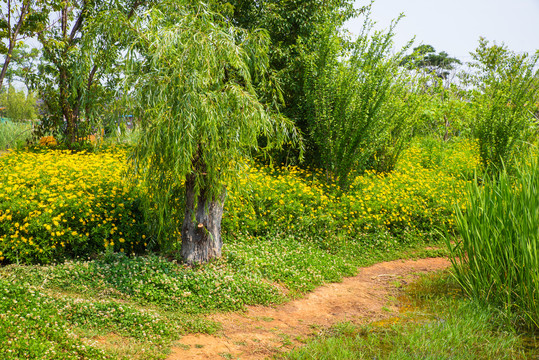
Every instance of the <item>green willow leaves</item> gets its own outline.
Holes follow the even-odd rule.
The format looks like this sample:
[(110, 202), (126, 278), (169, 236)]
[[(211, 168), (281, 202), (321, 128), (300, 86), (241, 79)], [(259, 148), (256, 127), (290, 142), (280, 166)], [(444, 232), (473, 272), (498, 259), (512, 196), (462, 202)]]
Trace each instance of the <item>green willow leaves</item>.
[(264, 82), (268, 67), (268, 36), (263, 30), (245, 31), (232, 26), (221, 16), (211, 12), (206, 6), (185, 4), (178, 2), (164, 2), (152, 9), (131, 25), (134, 41), (128, 54), (127, 75), (127, 92), (138, 116), (142, 119), (142, 134), (134, 152), (133, 164), (151, 196), (158, 233), (162, 232), (179, 209), (177, 204), (184, 181), (194, 183), (193, 194), (186, 194), (204, 200), (223, 199), (226, 187), (236, 184), (238, 169), (258, 149), (258, 140), (261, 135), (268, 140), (264, 150), (281, 145), (294, 137), (294, 126), (273, 109), (260, 102), (253, 86), (253, 76), (258, 83)]

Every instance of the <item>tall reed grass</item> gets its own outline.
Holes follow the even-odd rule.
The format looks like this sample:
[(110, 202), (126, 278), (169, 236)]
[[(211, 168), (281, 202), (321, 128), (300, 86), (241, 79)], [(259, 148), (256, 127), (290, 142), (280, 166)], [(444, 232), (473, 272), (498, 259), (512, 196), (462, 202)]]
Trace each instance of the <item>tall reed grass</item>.
[(522, 318), (531, 327), (539, 328), (539, 163), (537, 154), (528, 158), (519, 165), (510, 176), (505, 169), (482, 185), (476, 180), (469, 185), (469, 199), (468, 208), (464, 211), (456, 208), (456, 225), (461, 238), (456, 244), (450, 245), (455, 274), (462, 286), (476, 299), (503, 307), (507, 312)]
[(9, 148), (15, 148), (20, 145), (24, 144), (31, 135), (31, 124), (23, 122), (1, 121), (0, 124), (0, 150), (5, 150)]

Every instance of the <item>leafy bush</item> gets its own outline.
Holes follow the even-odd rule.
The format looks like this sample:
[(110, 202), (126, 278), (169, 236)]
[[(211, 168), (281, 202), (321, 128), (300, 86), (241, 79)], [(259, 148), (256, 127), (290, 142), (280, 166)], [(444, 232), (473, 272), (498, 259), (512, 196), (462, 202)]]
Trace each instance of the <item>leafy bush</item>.
[(130, 253), (143, 251), (146, 245), (144, 220), (139, 206), (140, 200), (137, 190), (122, 182), (122, 173), (125, 167), (125, 151), (119, 151), (96, 154), (82, 152), (76, 153), (58, 150), (45, 150), (33, 152), (14, 152), (0, 158), (0, 261), (34, 263), (46, 263), (76, 256), (86, 256), (102, 252), (106, 249)]
[(11, 86), (9, 90), (0, 94), (0, 105), (6, 108), (4, 111), (4, 116), (14, 121), (29, 120), (33, 120), (37, 119), (37, 102), (33, 93), (26, 94), (22, 91), (17, 91)]
[(367, 162), (375, 154), (385, 159), (381, 162), (376, 162), (380, 170), (388, 171), (392, 169), (406, 142), (410, 139), (413, 116), (418, 104), (417, 97), (406, 73), (401, 70), (398, 65), (402, 56), (402, 51), (395, 56), (390, 55), (395, 21), (387, 32), (373, 32), (373, 23), (366, 17), (361, 34), (355, 42), (350, 42), (337, 35), (330, 26), (323, 39), (316, 39), (316, 50), (305, 59), (307, 75), (305, 83), (306, 97), (309, 106), (305, 109), (309, 115), (308, 130), (319, 154), (319, 162), (314, 165), (324, 169), (341, 188), (347, 189), (354, 178), (349, 176), (355, 170), (361, 172), (367, 168)]
[(508, 50), (505, 46), (490, 45), (485, 39), (480, 39), (479, 45), (475, 52), (471, 54), (474, 60), (470, 65), (474, 71), (464, 77), (468, 85), (474, 86), (471, 99), (474, 111), (471, 127), (473, 136), (478, 140), (482, 162), (486, 166), (493, 166), (497, 169), (510, 165), (514, 160), (513, 156), (521, 142), (527, 140), (534, 121), (533, 107), (537, 97), (537, 88), (534, 83), (538, 73), (536, 67), (539, 56), (539, 52), (530, 57), (527, 53), (517, 54)]
[(537, 196), (539, 189), (539, 163), (536, 155), (519, 166), (514, 177), (509, 176), (505, 170), (482, 186), (476, 180), (468, 188), (469, 203), (465, 211), (457, 208), (457, 228), (461, 237), (454, 246), (450, 245), (456, 277), (465, 289), (476, 299), (500, 305), (510, 312), (521, 314), (529, 324), (539, 328), (539, 271), (539, 235), (537, 228), (539, 221), (539, 200)]

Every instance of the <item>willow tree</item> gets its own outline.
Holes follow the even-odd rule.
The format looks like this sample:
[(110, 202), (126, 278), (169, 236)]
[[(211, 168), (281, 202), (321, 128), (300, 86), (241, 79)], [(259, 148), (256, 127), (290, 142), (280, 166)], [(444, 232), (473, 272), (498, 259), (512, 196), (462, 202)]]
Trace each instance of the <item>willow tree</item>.
[[(147, 189), (156, 217), (159, 232), (169, 224), (178, 188), (185, 187), (185, 214), (181, 230), (181, 254), (186, 263), (204, 262), (222, 254), (221, 223), (227, 187), (235, 185), (241, 164), (258, 149), (257, 141), (260, 136), (270, 140), (267, 147), (280, 146), (289, 136), (291, 127), (288, 121), (260, 102), (252, 84), (264, 83), (268, 62), (267, 52), (269, 44), (266, 32), (241, 30), (227, 23), (226, 19), (200, 4), (194, 6), (176, 1), (159, 4), (137, 23), (132, 23), (131, 28), (135, 39), (129, 57), (128, 76), (131, 102), (136, 106), (142, 119), (142, 134), (134, 152), (133, 162), (135, 170)], [(169, 242), (177, 239), (164, 239)]]

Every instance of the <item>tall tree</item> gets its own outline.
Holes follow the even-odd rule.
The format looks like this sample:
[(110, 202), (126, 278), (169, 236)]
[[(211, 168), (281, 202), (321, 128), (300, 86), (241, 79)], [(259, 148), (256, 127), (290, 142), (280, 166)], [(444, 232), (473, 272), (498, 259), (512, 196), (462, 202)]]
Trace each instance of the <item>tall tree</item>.
[[(319, 148), (311, 138), (308, 129), (309, 109), (313, 105), (306, 102), (304, 87), (306, 70), (305, 66), (304, 55), (316, 51), (314, 43), (323, 37), (323, 33), (330, 27), (335, 34), (339, 32), (346, 21), (360, 14), (364, 9), (354, 9), (354, 0), (289, 0), (285, 1), (263, 0), (258, 1), (242, 0), (214, 0), (214, 3), (221, 4), (221, 12), (234, 24), (242, 28), (253, 30), (259, 28), (267, 29), (272, 45), (269, 51), (269, 65), (282, 89), (283, 94), (282, 113), (294, 121), (304, 136), (306, 162), (312, 162)], [(288, 157), (283, 156), (281, 160), (286, 161)]]
[[(163, 229), (170, 220), (171, 208), (180, 188), (185, 187), (185, 214), (181, 230), (181, 254), (186, 263), (204, 262), (221, 255), (222, 241), (220, 231), (227, 186), (233, 186), (237, 178), (238, 170), (258, 147), (258, 136), (263, 135), (269, 140), (268, 146), (278, 146), (286, 140), (292, 128), (287, 120), (260, 102), (253, 86), (253, 81), (264, 82), (267, 75), (268, 59), (267, 54), (269, 42), (265, 31), (245, 31), (228, 24), (226, 19), (212, 12), (202, 4), (194, 5), (188, 1), (162, 2), (150, 11), (142, 21), (131, 23), (130, 28), (135, 30), (135, 42), (131, 50), (128, 77), (128, 89), (133, 89), (129, 95), (143, 121), (141, 140), (135, 148), (134, 166), (148, 190), (151, 200), (157, 211), (158, 228)], [(171, 238), (167, 238), (162, 246), (170, 245)]]
[(19, 43), (13, 50), (10, 65), (7, 69), (5, 79), (9, 87), (14, 80), (21, 82), (26, 86), (28, 92), (30, 89), (30, 83), (37, 70), (38, 61), (40, 56), (40, 50), (36, 48), (32, 48), (24, 43)]
[(401, 64), (411, 69), (419, 69), (424, 70), (428, 73), (440, 79), (447, 80), (452, 70), (456, 69), (456, 65), (462, 65), (461, 61), (457, 58), (451, 57), (444, 51), (437, 53), (434, 47), (430, 45), (421, 45), (414, 48), (412, 54), (406, 56), (402, 59)]
[[(74, 0), (62, 1), (55, 0), (52, 5), (52, 9), (57, 15), (56, 19), (51, 17), (48, 28), (37, 35), (42, 47), (43, 57), (36, 86), (44, 103), (45, 116), (43, 117), (39, 131), (45, 133), (51, 130), (62, 133), (65, 143), (73, 144), (86, 135), (92, 120), (98, 115), (98, 111), (108, 99), (103, 97), (107, 92), (104, 86), (105, 76), (111, 73), (111, 68), (119, 58), (121, 49), (113, 36), (114, 32), (109, 33), (100, 26), (96, 25), (95, 21), (110, 12), (126, 18), (134, 16), (140, 8), (150, 1), (136, 0), (78, 1)], [(100, 33), (91, 29), (100, 29)], [(82, 122), (83, 117), (86, 121)]]
[(2, 88), (3, 82), (5, 77), (15, 49), (25, 38), (33, 36), (38, 32), (43, 30), (48, 16), (48, 8), (45, 1), (41, 0), (2, 0), (0, 3), (1, 8), (0, 17), (0, 54), (5, 56), (2, 68), (0, 72), (0, 89)]

